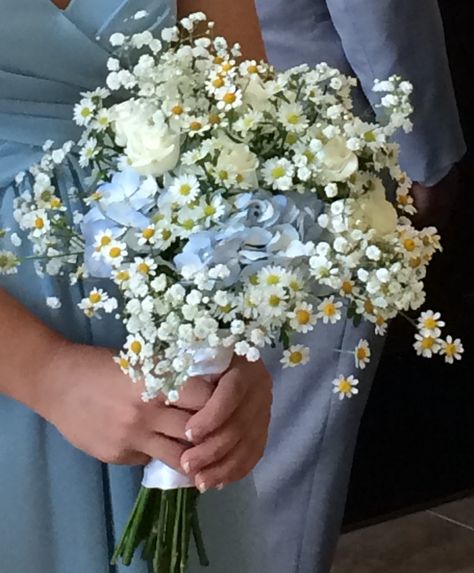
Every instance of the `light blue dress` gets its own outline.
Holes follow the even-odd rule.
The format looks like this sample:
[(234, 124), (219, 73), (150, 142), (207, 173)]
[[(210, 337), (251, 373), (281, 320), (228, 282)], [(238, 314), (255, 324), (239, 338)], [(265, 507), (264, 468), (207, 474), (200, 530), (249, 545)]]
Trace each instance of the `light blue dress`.
[[(51, 426), (33, 412), (0, 394), (0, 570), (11, 573), (146, 573), (146, 565), (138, 559), (129, 569), (109, 566), (110, 555), (134, 501), (141, 478), (141, 469), (106, 466), (75, 449)], [(27, 168), (41, 156), (41, 146), (47, 138), (59, 143), (78, 135), (71, 120), (73, 104), (77, 102), (80, 92), (104, 84), (109, 36), (113, 31), (136, 27), (158, 30), (175, 18), (171, 0), (74, 0), (63, 13), (48, 0), (0, 0), (0, 228), (13, 227), (12, 200), (20, 190), (13, 180), (17, 172)], [(262, 573), (270, 570), (263, 564), (264, 546), (254, 515), (256, 503), (253, 481), (247, 480), (220, 492), (210, 493), (202, 497), (201, 512), (211, 563), (210, 573)], [(88, 284), (70, 288), (66, 282), (38, 278), (31, 267), (24, 267), (17, 276), (1, 277), (0, 284), (52, 327), (77, 342), (120, 347), (124, 334), (116, 322), (86, 320), (76, 306)], [(72, 165), (57, 172), (57, 183), (65, 201), (70, 186), (81, 187), (80, 172)], [(58, 312), (45, 306), (45, 296), (59, 296), (64, 307)], [(140, 9), (150, 12), (146, 20), (135, 21), (131, 17)], [(198, 573), (202, 569), (193, 563), (189, 573)]]

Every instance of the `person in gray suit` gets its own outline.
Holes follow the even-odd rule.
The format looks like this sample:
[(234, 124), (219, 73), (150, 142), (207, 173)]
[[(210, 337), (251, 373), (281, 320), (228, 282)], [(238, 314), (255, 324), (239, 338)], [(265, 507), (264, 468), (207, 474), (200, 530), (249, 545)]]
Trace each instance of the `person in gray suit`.
[[(329, 327), (319, 326), (304, 339), (313, 352), (310, 364), (291, 371), (281, 371), (278, 349), (267, 353), (265, 360), (274, 378), (274, 399), (273, 418), (266, 455), (256, 470), (256, 479), (272, 563), (270, 573), (329, 573), (340, 530), (356, 439), (360, 422), (383, 346), (383, 338), (375, 336), (372, 325), (362, 324), (357, 328), (348, 320)], [(414, 131), (408, 135), (399, 135), (402, 165), (415, 183), (414, 192), (424, 223), (436, 223), (441, 217), (436, 205), (445, 204), (442, 182), (466, 151), (456, 106), (444, 42), (442, 24), (436, 0), (256, 0), (269, 59), (279, 70), (303, 63), (314, 65), (323, 61), (359, 79), (361, 90), (361, 114), (372, 114), (379, 97), (371, 91), (375, 79), (386, 79), (393, 74), (399, 74), (414, 84)], [(340, 400), (333, 392), (332, 381), (340, 374), (354, 374), (360, 381), (360, 394), (350, 401)], [(369, 339), (372, 351), (371, 364), (365, 370), (356, 372), (353, 356), (343, 351), (353, 351), (360, 338)]]

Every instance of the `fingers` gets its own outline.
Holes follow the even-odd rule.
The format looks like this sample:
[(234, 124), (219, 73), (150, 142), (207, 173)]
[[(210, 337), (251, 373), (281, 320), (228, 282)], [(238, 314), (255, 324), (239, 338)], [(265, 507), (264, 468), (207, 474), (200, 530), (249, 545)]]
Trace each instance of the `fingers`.
[(196, 412), (202, 409), (210, 399), (215, 389), (215, 384), (208, 382), (202, 378), (197, 377), (188, 379), (185, 385), (180, 391), (180, 400), (174, 405), (182, 409)]
[(150, 437), (142, 447), (143, 453), (153, 459), (159, 459), (169, 466), (178, 471), (182, 472), (180, 460), (187, 447), (187, 446), (161, 435), (156, 435), (151, 437)]
[(186, 433), (187, 438), (194, 443), (199, 443), (207, 436), (215, 431), (229, 419), (238, 407), (245, 397), (247, 390), (247, 383), (242, 380), (242, 374), (237, 369), (233, 369), (224, 374), (214, 392), (204, 407), (193, 416), (187, 424)]
[(205, 441), (198, 445), (187, 450), (183, 455), (181, 461), (181, 465), (186, 474), (196, 475), (203, 468), (216, 463), (228, 454), (239, 442), (241, 438), (239, 429), (233, 421), (226, 424), (218, 431), (207, 437)]
[(186, 437), (185, 432), (187, 424), (193, 415), (188, 412), (171, 406), (169, 407), (163, 407), (158, 410), (155, 410), (148, 424), (151, 430), (155, 433), (161, 434), (170, 438), (186, 441)]
[(248, 443), (241, 442), (226, 456), (218, 462), (204, 469), (198, 473), (195, 479), (196, 487), (203, 493), (211, 488), (221, 489), (226, 485), (233, 482), (241, 480), (251, 472), (263, 455), (265, 442), (264, 436), (254, 442)]

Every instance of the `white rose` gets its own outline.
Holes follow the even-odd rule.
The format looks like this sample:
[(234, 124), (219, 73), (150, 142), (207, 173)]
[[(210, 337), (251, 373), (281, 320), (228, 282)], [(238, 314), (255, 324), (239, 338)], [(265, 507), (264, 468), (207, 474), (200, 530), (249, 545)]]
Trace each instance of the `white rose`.
[(247, 145), (243, 144), (237, 144), (227, 139), (222, 139), (222, 148), (216, 166), (217, 172), (226, 171), (239, 175), (251, 188), (258, 188), (258, 181), (256, 172), (259, 164), (257, 156), (251, 151)]
[(326, 180), (331, 181), (341, 181), (346, 180), (354, 173), (358, 170), (359, 165), (357, 156), (347, 147), (346, 142), (343, 137), (337, 136), (331, 139), (327, 142), (319, 153), (319, 157), (322, 162), (322, 173)]
[(269, 106), (269, 93), (266, 91), (265, 86), (261, 78), (257, 74), (253, 74), (248, 78), (248, 83), (243, 93), (243, 102), (252, 107), (256, 111), (263, 111)]
[(353, 216), (357, 221), (362, 222), (364, 227), (367, 226), (372, 229), (374, 229), (379, 237), (392, 233), (396, 230), (398, 220), (398, 216), (394, 207), (386, 198), (384, 187), (380, 183), (373, 192), (371, 191), (360, 197), (357, 201), (357, 205), (354, 211)]
[(111, 110), (111, 118), (116, 135), (116, 143), (124, 148), (130, 164), (139, 174), (146, 176), (150, 175), (157, 177), (174, 168), (178, 163), (180, 152), (180, 136), (167, 125), (165, 121), (161, 119), (154, 108), (130, 100), (114, 106)]

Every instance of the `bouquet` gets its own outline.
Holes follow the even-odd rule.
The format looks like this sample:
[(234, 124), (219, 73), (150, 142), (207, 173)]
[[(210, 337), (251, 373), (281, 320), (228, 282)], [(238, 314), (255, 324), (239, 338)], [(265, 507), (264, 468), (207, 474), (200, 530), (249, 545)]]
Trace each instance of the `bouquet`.
[[(112, 289), (93, 288), (79, 305), (91, 320), (110, 313), (125, 325), (128, 335), (115, 361), (133, 381), (144, 380), (143, 400), (151, 400), (163, 392), (172, 403), (190, 376), (218, 377), (227, 369), (234, 354), (257, 362), (263, 348), (282, 343), (282, 366), (291, 368), (309, 362), (310, 348), (293, 342), (293, 334), (310, 332), (318, 322), (334, 324), (347, 313), (354, 322), (371, 321), (381, 336), (393, 317), (421, 307), (425, 299), (423, 280), (430, 260), (441, 247), (436, 228), (416, 230), (408, 217), (416, 212), (410, 194), (411, 181), (399, 166), (397, 145), (389, 141), (397, 129), (410, 130), (412, 85), (398, 77), (376, 82), (373, 89), (381, 94), (378, 122), (366, 121), (352, 112), (355, 81), (323, 63), (313, 68), (304, 65), (279, 74), (267, 63), (242, 60), (238, 44), (230, 48), (224, 38), (213, 36), (213, 25), (199, 12), (162, 31), (160, 39), (146, 31), (130, 36), (117, 33), (110, 38), (116, 54), (109, 59), (107, 85), (85, 94), (75, 109), (74, 119), (83, 129), (82, 140), (55, 148), (49, 141), (42, 161), (16, 179), (32, 178), (34, 192), (26, 191), (15, 202), (15, 221), (32, 246), (37, 272), (67, 278), (74, 284), (86, 277), (107, 278)], [(147, 466), (142, 489), (114, 558), (129, 564), (140, 544), (155, 573), (175, 573), (186, 570), (190, 540), (194, 536), (202, 564), (207, 562), (197, 516), (198, 492), (189, 480), (157, 460)], [(460, 358), (463, 350), (460, 340), (441, 338), (441, 315), (426, 310), (416, 322), (415, 347), (421, 356), (443, 355), (448, 363)], [(87, 193), (71, 191), (65, 199), (55, 186), (55, 172), (65, 162), (78, 159), (87, 176)], [(357, 394), (357, 378), (341, 374), (333, 384), (341, 399)], [(11, 250), (0, 251), (0, 271), (13, 273), (21, 262)], [(353, 351), (356, 367), (363, 369), (370, 360), (370, 345), (363, 339)], [(22, 239), (15, 232), (10, 239), (17, 244)], [(394, 203), (386, 198), (393, 188)], [(57, 309), (61, 301), (48, 300)]]

